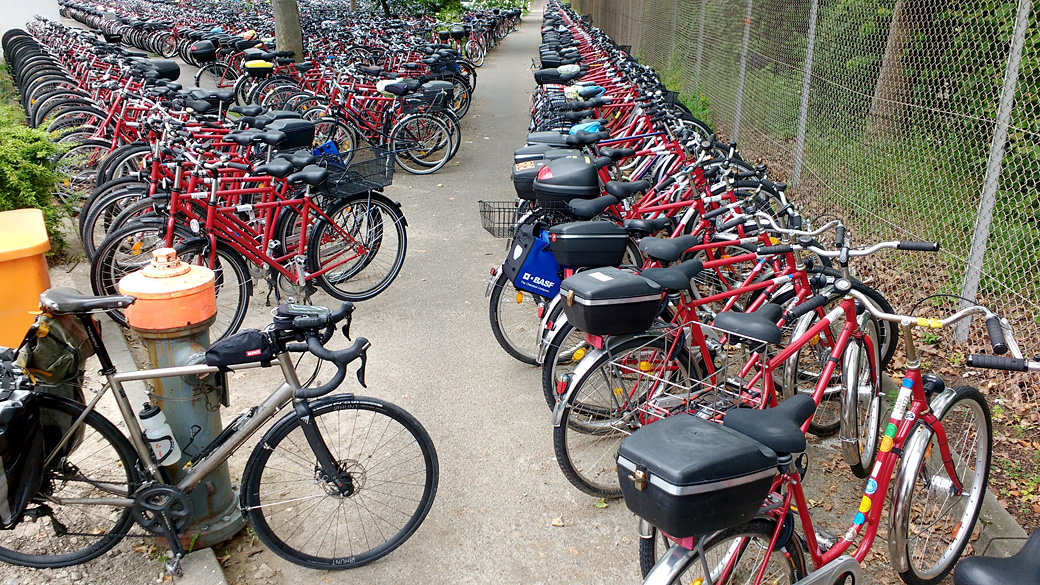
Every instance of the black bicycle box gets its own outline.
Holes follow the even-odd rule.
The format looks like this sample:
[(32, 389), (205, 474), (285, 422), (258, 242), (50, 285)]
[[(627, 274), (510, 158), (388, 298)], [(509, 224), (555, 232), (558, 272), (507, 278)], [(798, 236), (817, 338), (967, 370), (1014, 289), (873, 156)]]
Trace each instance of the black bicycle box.
[(287, 138), (283, 143), (279, 144), (279, 149), (288, 149), (310, 147), (314, 141), (315, 131), (315, 123), (311, 121), (301, 119), (286, 118), (272, 121), (265, 126), (265, 131), (269, 132), (274, 131), (280, 131), (285, 133)]
[(189, 49), (189, 53), (194, 60), (199, 63), (204, 63), (216, 60), (216, 48), (213, 42), (206, 40), (194, 42)]
[(626, 249), (628, 240), (627, 231), (617, 224), (606, 221), (583, 221), (562, 224), (551, 227), (549, 231), (550, 247), (559, 264), (575, 268), (584, 267), (604, 267), (617, 266), (622, 262)]
[(585, 156), (563, 158), (550, 161), (537, 175), (533, 185), (536, 200), (547, 202), (563, 202), (578, 198), (594, 198), (600, 195), (600, 186), (597, 168), (590, 157)]
[(563, 309), (569, 321), (576, 329), (592, 335), (616, 335), (642, 332), (650, 327), (660, 310), (663, 290), (658, 284), (636, 274), (613, 267), (605, 267), (578, 273), (565, 279), (561, 284), (560, 293), (564, 297)]
[(643, 427), (621, 442), (618, 451), (617, 470), (626, 505), (637, 515), (671, 536), (679, 538), (704, 535), (749, 521), (756, 515), (768, 494), (777, 470), (776, 454), (766, 446), (736, 431), (688, 414), (679, 414)]
[(434, 80), (422, 84), (421, 88), (423, 101), (427, 104), (446, 107), (454, 100), (454, 86), (451, 82), (439, 80)]
[(248, 329), (237, 333), (214, 343), (205, 353), (205, 365), (222, 367), (239, 364), (262, 362), (270, 362), (273, 358), (273, 351), (269, 337), (263, 332), (253, 329)]
[(562, 148), (548, 144), (543, 143), (524, 146), (514, 151), (514, 163), (535, 160), (552, 160), (569, 156), (577, 156), (581, 154), (579, 150), (570, 148)]
[(515, 190), (519, 198), (527, 200), (535, 200), (533, 184), (537, 174), (548, 162), (540, 159), (515, 163), (513, 167), (512, 178)]
[(548, 145), (552, 147), (568, 148), (567, 139), (568, 134), (553, 130), (548, 131), (539, 131), (529, 133), (526, 141), (528, 145)]

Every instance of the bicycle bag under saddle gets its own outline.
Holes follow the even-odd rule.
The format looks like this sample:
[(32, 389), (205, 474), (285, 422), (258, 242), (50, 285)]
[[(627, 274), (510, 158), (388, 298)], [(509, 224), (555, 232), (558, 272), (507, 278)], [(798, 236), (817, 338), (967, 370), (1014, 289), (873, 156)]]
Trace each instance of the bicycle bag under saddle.
[(561, 280), (558, 264), (550, 248), (548, 233), (536, 224), (523, 224), (517, 231), (503, 266), (504, 276), (510, 279), (517, 289), (552, 298), (558, 293)]
[(247, 329), (239, 332), (213, 344), (206, 352), (206, 365), (224, 368), (233, 365), (260, 362), (266, 365), (273, 359), (273, 350), (269, 337), (264, 333), (255, 329)]
[(13, 363), (14, 351), (3, 347), (0, 365), (0, 529), (10, 529), (19, 523), (29, 502), (39, 491), (43, 474), (44, 444), (38, 399), (32, 391), (32, 382)]

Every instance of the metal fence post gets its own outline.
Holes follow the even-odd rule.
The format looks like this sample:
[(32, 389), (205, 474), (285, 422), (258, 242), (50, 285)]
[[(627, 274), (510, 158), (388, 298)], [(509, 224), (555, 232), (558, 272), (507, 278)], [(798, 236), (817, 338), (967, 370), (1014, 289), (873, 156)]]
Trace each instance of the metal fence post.
[(697, 44), (695, 65), (694, 80), (695, 92), (699, 95), (701, 92), (701, 81), (702, 61), (705, 32), (705, 23), (707, 0), (702, 0), (702, 4), (700, 12), (697, 40)]
[[(1002, 89), (992, 143), (988, 158), (987, 168), (971, 248), (969, 253), (961, 296), (974, 302), (978, 290), (999, 184), (1003, 157), (1019, 74), (1023, 49), (1032, 8), (1032, 0), (1019, 0), (1013, 39)], [(955, 331), (956, 340), (963, 342), (967, 341), (969, 329), (967, 321), (962, 321), (957, 324)], [(972, 302), (962, 301), (961, 307), (971, 306)]]
[(793, 168), (791, 178), (791, 186), (798, 186), (802, 169), (808, 112), (809, 94), (811, 83), (812, 70), (818, 8), (818, 0), (811, 0), (810, 7), (803, 81), (801, 92), (801, 100), (795, 148), (793, 159)]
[(667, 68), (670, 72), (673, 66), (675, 53), (675, 48), (677, 44), (676, 38), (678, 17), (679, 0), (673, 0), (674, 4), (673, 15), (671, 22), (671, 32), (670, 39), (669, 56), (667, 64)]
[(737, 141), (739, 136), (740, 122), (742, 112), (743, 96), (747, 64), (747, 57), (750, 33), (750, 23), (752, 11), (752, 4), (753, 0), (748, 0), (747, 4), (743, 37), (741, 58), (738, 78), (738, 82), (735, 109), (735, 115), (731, 137), (731, 140)]

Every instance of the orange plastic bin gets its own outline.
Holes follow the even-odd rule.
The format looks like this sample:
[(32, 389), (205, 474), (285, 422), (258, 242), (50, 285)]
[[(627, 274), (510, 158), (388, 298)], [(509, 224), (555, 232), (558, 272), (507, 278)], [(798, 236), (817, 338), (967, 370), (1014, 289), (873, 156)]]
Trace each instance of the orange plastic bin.
[(17, 347), (35, 318), (30, 312), (39, 310), (39, 294), (51, 287), (45, 253), (51, 249), (42, 212), (38, 209), (20, 209), (0, 213), (0, 346)]

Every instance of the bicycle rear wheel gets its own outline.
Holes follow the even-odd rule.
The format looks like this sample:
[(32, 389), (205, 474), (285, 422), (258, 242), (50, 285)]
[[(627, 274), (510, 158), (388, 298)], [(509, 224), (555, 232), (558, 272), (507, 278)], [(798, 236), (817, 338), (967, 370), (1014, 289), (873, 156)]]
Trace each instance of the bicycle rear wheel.
[(865, 314), (860, 316), (861, 329), (864, 333), (864, 339), (853, 339), (846, 348), (842, 360), (842, 395), (840, 437), (843, 456), (856, 476), (864, 479), (868, 477), (876, 459), (880, 429), (882, 393), (879, 369), (881, 360), (878, 339), (877, 320)]
[(322, 479), (322, 472), (302, 430), (300, 418), (293, 412), (280, 420), (255, 447), (244, 469), (242, 504), (258, 537), (280, 557), (305, 567), (330, 570), (358, 567), (385, 556), (406, 541), (425, 519), (434, 500), (438, 482), (438, 463), (434, 444), (421, 424), (403, 409), (380, 400), (358, 396), (336, 395), (310, 403), (314, 423), (339, 467), (350, 476), (355, 491), (343, 496), (331, 483)]
[(500, 345), (509, 355), (526, 364), (537, 365), (538, 336), (540, 331), (539, 309), (545, 302), (545, 298), (529, 292), (517, 290), (509, 278), (503, 275), (494, 285), (489, 298), (489, 315), (492, 332)]
[(413, 174), (429, 174), (438, 170), (446, 164), (451, 155), (452, 136), (444, 122), (432, 115), (417, 114), (406, 117), (395, 125), (390, 134), (390, 144), (397, 163), (406, 171)]
[(218, 241), (214, 251), (208, 240), (195, 239), (176, 246), (178, 256), (183, 262), (213, 269), (216, 295), (216, 318), (209, 330), (211, 343), (237, 332), (243, 321), (248, 309), (248, 304), (252, 291), (252, 278), (245, 260), (239, 253), (225, 243)]
[(941, 453), (938, 437), (929, 427), (920, 424), (907, 443), (897, 476), (891, 513), (889, 557), (903, 580), (912, 585), (937, 585), (952, 570), (971, 537), (985, 496), (991, 457), (992, 427), (990, 412), (984, 396), (974, 388), (963, 386), (932, 400), (932, 406), (945, 432), (955, 470), (963, 489), (955, 495)]
[[(805, 577), (805, 564), (804, 555), (797, 534), (774, 551), (770, 550), (769, 544), (775, 528), (775, 520), (755, 519), (746, 524), (723, 530), (706, 538), (703, 543), (705, 560), (710, 571), (710, 579), (704, 573), (704, 563), (697, 553), (690, 557), (683, 572), (668, 585), (682, 583), (715, 583), (719, 585), (754, 582), (757, 574), (767, 556), (767, 569), (762, 583), (792, 584)], [(643, 576), (647, 577), (672, 543), (654, 527), (651, 539), (640, 539), (640, 565)], [(666, 585), (663, 581), (648, 581), (656, 585)]]
[[(21, 523), (10, 530), (0, 531), (0, 560), (16, 565), (40, 568), (56, 568), (80, 564), (106, 553), (125, 536), (133, 523), (130, 507), (90, 504), (58, 504), (59, 499), (129, 498), (142, 481), (138, 473), (138, 456), (129, 442), (115, 426), (96, 411), (91, 411), (83, 421), (82, 432), (74, 435), (71, 444), (73, 449), (66, 445), (45, 471), (40, 491), (30, 504)], [(84, 405), (43, 392), (37, 394), (43, 426), (45, 449), (49, 456), (72, 423), (83, 413)]]

